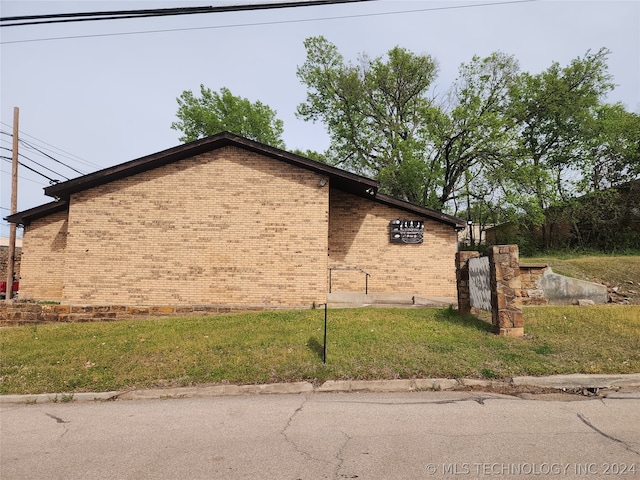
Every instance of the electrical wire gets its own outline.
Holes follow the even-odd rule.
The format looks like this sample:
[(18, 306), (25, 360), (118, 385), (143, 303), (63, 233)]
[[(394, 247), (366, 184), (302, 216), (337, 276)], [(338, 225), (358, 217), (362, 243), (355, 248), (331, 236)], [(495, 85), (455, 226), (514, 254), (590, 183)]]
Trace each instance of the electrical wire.
[[(19, 161), (17, 163), (27, 169), (49, 180), (50, 184), (54, 184), (59, 183), (59, 180), (53, 179), (34, 169), (26, 165)], [(12, 163), (12, 158), (4, 156), (0, 156), (0, 159), (2, 159), (10, 163)]]
[[(35, 150), (42, 155), (48, 158), (81, 175), (84, 175), (85, 173), (59, 160), (43, 151), (29, 142), (19, 137), (19, 142), (25, 145), (29, 149)], [(0, 133), (10, 137), (14, 136), (10, 133), (0, 130)], [(30, 135), (25, 134), (30, 137), (36, 138)], [(70, 160), (74, 160), (68, 157)], [(24, 132), (19, 133), (24, 134)], [(45, 143), (45, 142), (39, 141)]]
[(308, 0), (302, 1), (271, 3), (218, 6), (172, 8), (161, 9), (131, 10), (96, 12), (83, 12), (67, 14), (51, 14), (0, 18), (0, 22), (21, 22), (1, 26), (21, 26), (51, 23), (61, 23), (87, 21), (112, 20), (155, 17), (160, 16), (172, 16), (211, 13), (220, 13), (244, 11), (266, 10), (286, 8), (329, 5), (360, 2), (377, 0)]
[[(87, 166), (95, 168), (103, 168), (99, 165), (89, 161), (44, 141), (19, 129), (19, 133), (21, 137), (25, 136), (30, 138), (33, 143), (42, 144), (38, 146), (44, 150), (48, 150), (56, 155), (66, 158), (71, 161)], [(13, 127), (4, 122), (0, 121), (1, 124), (9, 128)], [(0, 130), (1, 133), (12, 137), (12, 134)]]
[(0, 45), (27, 43), (45, 41), (78, 39), (121, 36), (160, 33), (168, 33), (184, 31), (190, 31), (244, 27), (276, 25), (346, 19), (418, 13), (429, 11), (435, 11), (482, 7), (537, 2), (540, 0), (506, 0), (508, 1), (495, 2), (467, 5), (454, 5), (443, 7), (436, 7), (389, 12), (349, 15), (303, 19), (261, 22), (211, 26), (137, 31), (69, 36), (7, 41), (0, 42)]
[(81, 175), (85, 175), (82, 171), (75, 169), (75, 168), (68, 165), (46, 153), (22, 139), (19, 139), (19, 142), (32, 149), (38, 152), (48, 158), (60, 164)]
[(42, 24), (111, 20), (167, 16), (191, 15), (195, 14), (266, 10), (302, 7), (330, 5), (371, 1), (377, 0), (306, 0), (302, 1), (281, 2), (217, 6), (191, 7), (135, 10), (128, 10), (93, 12), (85, 12), (37, 15), (6, 17), (0, 18), (0, 23), (5, 22), (1, 27), (37, 25)]
[[(23, 158), (31, 162), (48, 171), (65, 179), (65, 180), (69, 180), (69, 178), (49, 168), (19, 152), (18, 155)], [(0, 147), (1, 149), (5, 150), (12, 151), (12, 149), (5, 147)]]
[[(48, 184), (43, 183), (36, 180), (18, 175), (18, 178), (22, 180), (31, 182), (41, 186), (48, 186)], [(4, 170), (2, 170), (0, 168), (0, 172), (7, 175), (12, 175), (12, 173)]]

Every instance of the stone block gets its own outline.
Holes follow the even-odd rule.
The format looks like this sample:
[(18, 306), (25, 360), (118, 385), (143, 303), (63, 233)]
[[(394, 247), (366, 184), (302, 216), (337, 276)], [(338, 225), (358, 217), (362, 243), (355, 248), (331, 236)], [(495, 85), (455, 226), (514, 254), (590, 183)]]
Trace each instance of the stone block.
[(518, 311), (514, 311), (513, 313), (512, 311), (512, 319), (513, 327), (516, 328), (523, 328), (524, 324), (522, 312)]
[(93, 312), (93, 307), (89, 306), (72, 305), (70, 311), (70, 313), (74, 314), (83, 313), (89, 313)]
[(524, 336), (524, 329), (522, 328), (500, 328), (498, 334), (501, 336), (505, 336), (515, 338), (520, 338)]
[(175, 307), (171, 306), (165, 306), (167, 305), (163, 306), (155, 306), (150, 308), (150, 312), (155, 315), (162, 315), (171, 314), (175, 312)]
[(500, 328), (511, 328), (514, 326), (513, 323), (513, 317), (512, 312), (511, 312), (507, 310), (502, 310), (498, 311), (498, 325), (496, 325)]
[(130, 306), (132, 307), (127, 307), (126, 312), (127, 313), (131, 315), (149, 315), (150, 313), (150, 307), (138, 306)]
[(503, 294), (498, 294), (497, 297), (497, 308), (500, 310), (507, 308), (507, 299), (505, 295)]

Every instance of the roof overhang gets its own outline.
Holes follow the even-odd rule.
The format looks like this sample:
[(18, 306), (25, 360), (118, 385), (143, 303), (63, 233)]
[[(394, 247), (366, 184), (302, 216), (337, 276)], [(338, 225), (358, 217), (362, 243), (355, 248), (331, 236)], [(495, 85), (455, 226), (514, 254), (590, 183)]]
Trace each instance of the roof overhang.
[(456, 229), (463, 229), (466, 225), (465, 220), (431, 209), (422, 207), (377, 192), (380, 186), (378, 181), (319, 162), (227, 132), (223, 132), (216, 135), (181, 145), (86, 175), (44, 188), (45, 194), (58, 200), (53, 202), (8, 216), (6, 220), (12, 223), (27, 225), (34, 220), (68, 208), (68, 203), (72, 194), (102, 185), (188, 158), (228, 146), (237, 147), (276, 159), (289, 164), (315, 172), (329, 179), (331, 187), (390, 206), (446, 224)]
[(34, 220), (68, 209), (68, 201), (55, 201), (10, 215), (4, 218), (7, 222), (19, 225), (27, 226)]
[(436, 210), (418, 206), (409, 202), (403, 201), (387, 195), (381, 194), (376, 194), (373, 200), (386, 205), (404, 210), (410, 213), (429, 218), (445, 224), (449, 225), (457, 230), (461, 230), (466, 228), (466, 223), (464, 220), (457, 217), (446, 214)]
[(359, 194), (374, 193), (378, 191), (378, 182), (374, 180), (282, 150), (262, 144), (228, 132), (223, 132), (216, 135), (185, 144), (95, 172), (87, 175), (46, 187), (44, 191), (46, 195), (67, 201), (72, 194), (178, 161), (227, 146), (235, 146), (276, 159), (300, 167), (317, 172), (330, 178), (334, 186)]

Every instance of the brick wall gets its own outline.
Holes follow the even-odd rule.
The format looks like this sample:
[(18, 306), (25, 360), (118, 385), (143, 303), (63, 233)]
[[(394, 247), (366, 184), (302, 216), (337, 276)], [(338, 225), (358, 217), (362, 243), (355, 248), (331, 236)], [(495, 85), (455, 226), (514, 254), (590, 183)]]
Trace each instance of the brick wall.
[[(7, 275), (7, 269), (9, 248), (6, 246), (0, 246), (0, 280), (6, 281)], [(20, 271), (21, 257), (21, 247), (16, 247), (16, 252), (14, 262), (14, 271), (16, 275), (16, 278), (19, 278)]]
[[(370, 293), (401, 293), (449, 297), (456, 296), (455, 267), (456, 234), (453, 227), (319, 184), (320, 174), (235, 147), (225, 147), (71, 195), (68, 212), (60, 212), (33, 222), (25, 231), (26, 254), (22, 268), (21, 297), (42, 300), (58, 300), (67, 305), (219, 305), (263, 308), (304, 307), (325, 302), (328, 289), (328, 267), (358, 267), (370, 273), (369, 288)], [(398, 217), (425, 221), (423, 244), (392, 244), (389, 240), (389, 222)], [(358, 270), (340, 270), (333, 273), (333, 290), (364, 292), (366, 276)]]
[[(275, 307), (282, 306), (308, 306), (325, 301), (327, 288), (328, 187), (318, 187), (320, 175), (239, 148), (227, 147), (71, 195), (70, 202), (62, 303), (85, 305), (169, 305), (216, 304)], [(35, 278), (36, 259), (29, 264), (29, 278)], [(59, 269), (63, 261), (51, 262)]]
[[(329, 241), (329, 267), (358, 267), (369, 273), (369, 292), (374, 293), (388, 292), (417, 294), (431, 296), (456, 297), (456, 272), (455, 267), (456, 233), (453, 227), (362, 198), (331, 188), (330, 195)], [(399, 219), (424, 220), (424, 241), (420, 244), (392, 244), (389, 240), (389, 221)], [(332, 291), (343, 291), (364, 292), (365, 278), (363, 272), (337, 270), (332, 273)]]
[(20, 275), (20, 288), (19, 297), (23, 299), (54, 300), (59, 301), (62, 297), (62, 287), (65, 258), (65, 251), (67, 235), (67, 214), (63, 211), (35, 220), (25, 228), (23, 240), (23, 248), (26, 253), (22, 261)]

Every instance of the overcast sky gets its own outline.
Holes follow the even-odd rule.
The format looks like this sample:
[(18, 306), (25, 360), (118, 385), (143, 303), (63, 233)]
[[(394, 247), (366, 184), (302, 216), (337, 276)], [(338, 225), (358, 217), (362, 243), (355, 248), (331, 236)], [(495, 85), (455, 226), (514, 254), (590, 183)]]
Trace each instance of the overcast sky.
[[(296, 77), (296, 68), (305, 61), (304, 38), (322, 35), (336, 45), (346, 60), (355, 60), (360, 52), (379, 57), (395, 46), (434, 56), (441, 66), (434, 93), (444, 93), (455, 78), (460, 63), (498, 50), (516, 56), (522, 70), (537, 74), (556, 61), (563, 65), (591, 50), (610, 49), (609, 70), (617, 86), (607, 101), (624, 103), (629, 111), (640, 112), (640, 1), (562, 1), (546, 0), (511, 2), (485, 1), (380, 0), (342, 5), (281, 9), (266, 11), (2, 28), (0, 32), (1, 80), (0, 87), (2, 132), (12, 133), (13, 107), (19, 107), (21, 138), (82, 173), (88, 173), (178, 145), (180, 133), (170, 129), (177, 109), (176, 97), (184, 90), (198, 91), (201, 83), (215, 91), (227, 86), (233, 94), (269, 105), (284, 122), (286, 148), (324, 151), (329, 143), (324, 126), (295, 119), (295, 107), (306, 99), (306, 90)], [(258, 3), (253, 1), (176, 0), (172, 1), (1, 1), (0, 16), (126, 9)], [(48, 180), (20, 166), (18, 211), (52, 201), (41, 192)], [(56, 172), (48, 171), (23, 157), (20, 161), (53, 179), (73, 178), (79, 174), (21, 145), (21, 153)], [(1, 218), (9, 214), (11, 163), (1, 160)], [(11, 137), (1, 134), (2, 156), (11, 156)], [(8, 236), (8, 226), (3, 220), (1, 235)]]

